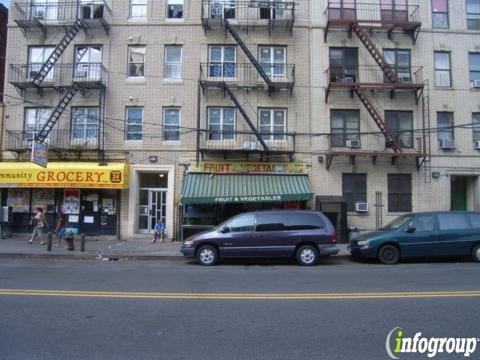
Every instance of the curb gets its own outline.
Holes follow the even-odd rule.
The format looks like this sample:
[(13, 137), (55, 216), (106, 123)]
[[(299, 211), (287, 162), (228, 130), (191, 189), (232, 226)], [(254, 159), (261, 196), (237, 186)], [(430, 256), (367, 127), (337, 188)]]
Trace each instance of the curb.
[[(85, 254), (55, 254), (33, 253), (0, 253), (0, 259), (39, 259), (62, 260), (73, 260), (102, 261), (97, 259), (97, 255)], [(184, 257), (183, 255), (140, 255), (104, 254), (103, 257), (104, 261), (156, 261), (160, 260), (177, 261), (190, 261), (194, 259)], [(349, 258), (350, 254), (341, 254), (327, 257), (324, 259), (342, 259)]]

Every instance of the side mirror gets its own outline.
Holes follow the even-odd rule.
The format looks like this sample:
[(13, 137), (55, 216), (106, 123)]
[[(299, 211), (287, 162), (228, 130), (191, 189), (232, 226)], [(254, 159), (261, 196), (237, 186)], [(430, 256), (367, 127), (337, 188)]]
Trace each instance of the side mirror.
[(223, 227), (219, 230), (221, 234), (222, 233), (227, 233), (229, 232), (229, 228), (226, 226)]
[(410, 224), (405, 228), (405, 232), (410, 233), (414, 233), (416, 231), (416, 227), (412, 224)]

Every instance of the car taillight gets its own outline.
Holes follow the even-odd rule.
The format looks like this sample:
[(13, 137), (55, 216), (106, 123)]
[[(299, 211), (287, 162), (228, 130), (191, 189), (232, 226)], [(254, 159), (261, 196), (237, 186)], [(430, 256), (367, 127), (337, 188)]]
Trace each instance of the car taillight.
[(331, 239), (332, 243), (336, 243), (337, 239), (336, 233), (333, 234)]

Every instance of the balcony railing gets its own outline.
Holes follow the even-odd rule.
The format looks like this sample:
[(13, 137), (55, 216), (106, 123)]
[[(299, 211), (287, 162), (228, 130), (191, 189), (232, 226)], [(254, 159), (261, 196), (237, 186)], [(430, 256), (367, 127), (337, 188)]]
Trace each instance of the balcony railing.
[(280, 25), (284, 25), (290, 29), (293, 25), (295, 17), (295, 2), (288, 1), (274, 0), (259, 1), (257, 0), (248, 1), (208, 0), (202, 0), (202, 21), (205, 26), (211, 28), (223, 26), (223, 22), (227, 19), (233, 23), (237, 20), (241, 23), (254, 26), (261, 25), (275, 26), (276, 24)]
[[(45, 142), (50, 148), (60, 150), (90, 151), (101, 149), (101, 134), (98, 127), (93, 129), (82, 129), (73, 131), (67, 130), (52, 130)], [(5, 149), (11, 151), (28, 151), (32, 146), (32, 142), (35, 136), (35, 132), (23, 130), (6, 130), (5, 143)]]
[(366, 22), (370, 23), (407, 25), (409, 23), (420, 23), (420, 14), (418, 5), (395, 4), (396, 1), (392, 0), (390, 4), (382, 4), (373, 2), (364, 2), (352, 0), (342, 1), (338, 0), (334, 0), (328, 2), (325, 12), (328, 22), (333, 23), (350, 23), (354, 21), (359, 23)]
[[(337, 133), (339, 134), (330, 134), (328, 137), (328, 149), (330, 152), (354, 154), (363, 155), (361, 154), (371, 155), (374, 153), (387, 153), (391, 152), (392, 155), (399, 155), (392, 150), (392, 144), (389, 143), (384, 134), (380, 133), (362, 134), (345, 134)], [(416, 132), (413, 130), (406, 130), (404, 131), (394, 131), (387, 133), (399, 144), (403, 154), (416, 154), (424, 152), (422, 138), (420, 133)]]
[[(251, 63), (220, 63), (211, 62), (200, 64), (200, 79), (203, 84), (216, 86), (220, 83), (225, 82), (242, 87), (265, 87), (265, 82)], [(261, 64), (263, 69), (277, 88), (282, 89), (290, 89), (294, 86), (295, 80), (295, 65), (291, 64)]]
[[(229, 151), (252, 152), (265, 152), (265, 151), (258, 139), (252, 132), (228, 131), (204, 131), (200, 133), (200, 146), (199, 150), (203, 152), (224, 152)], [(279, 153), (290, 154), (295, 152), (295, 133), (260, 133), (260, 134), (268, 147), (268, 151), (272, 153)]]
[(392, 67), (396, 74), (396, 81), (392, 83), (386, 76), (382, 70), (376, 65), (363, 65), (355, 67), (331, 67), (326, 71), (327, 81), (330, 88), (350, 88), (354, 86), (368, 87), (405, 88), (412, 88), (423, 87), (423, 67), (419, 66), (413, 66), (409, 68), (399, 68)]
[[(80, 83), (83, 87), (91, 89), (98, 88), (103, 88), (107, 86), (107, 82), (108, 72), (104, 66), (100, 63), (81, 63), (77, 64), (55, 64), (42, 82), (38, 86), (44, 88), (63, 88), (71, 86), (74, 83)], [(43, 64), (39, 63), (35, 64), (10, 64), (9, 69), (9, 82), (13, 85), (20, 89), (36, 88), (37, 87), (34, 83), (34, 79), (38, 76)]]
[(104, 27), (109, 27), (111, 23), (112, 14), (111, 10), (106, 1), (101, 0), (79, 1), (75, 0), (69, 1), (47, 1), (16, 2), (11, 8), (12, 18), (21, 28), (61, 26), (72, 24), (77, 20), (84, 22), (91, 28), (98, 24)]

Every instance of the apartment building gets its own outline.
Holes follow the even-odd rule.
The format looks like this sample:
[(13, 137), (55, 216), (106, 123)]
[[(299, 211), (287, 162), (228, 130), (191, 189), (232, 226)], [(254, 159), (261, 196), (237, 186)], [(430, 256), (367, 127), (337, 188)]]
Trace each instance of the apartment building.
[[(408, 0), (265, 1), (164, 0), (13, 1), (9, 26), (8, 71), (3, 156), (2, 203), (13, 207), (14, 231), (28, 231), (27, 219), (36, 206), (45, 207), (52, 220), (59, 209), (68, 213), (69, 227), (79, 232), (125, 236), (150, 232), (158, 218), (165, 222), (170, 239), (210, 227), (228, 216), (250, 209), (314, 208), (323, 210), (337, 226), (340, 240), (345, 240), (348, 224), (371, 230), (403, 212), (439, 209), (480, 208), (478, 190), (480, 131), (471, 124), (479, 122), (480, 0), (423, 1), (414, 5)], [(46, 170), (29, 162), (32, 142), (47, 143), (49, 164)]]

